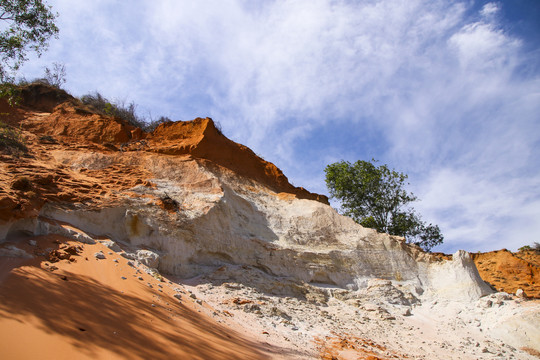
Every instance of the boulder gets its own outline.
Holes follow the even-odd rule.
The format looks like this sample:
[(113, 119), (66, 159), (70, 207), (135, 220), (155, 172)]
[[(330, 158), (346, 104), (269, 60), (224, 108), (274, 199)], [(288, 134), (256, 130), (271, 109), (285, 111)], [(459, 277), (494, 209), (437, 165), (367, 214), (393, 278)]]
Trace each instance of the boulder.
[(159, 265), (159, 255), (156, 253), (149, 250), (138, 250), (136, 254), (137, 258), (138, 261), (147, 266), (151, 268), (155, 268), (157, 269)]

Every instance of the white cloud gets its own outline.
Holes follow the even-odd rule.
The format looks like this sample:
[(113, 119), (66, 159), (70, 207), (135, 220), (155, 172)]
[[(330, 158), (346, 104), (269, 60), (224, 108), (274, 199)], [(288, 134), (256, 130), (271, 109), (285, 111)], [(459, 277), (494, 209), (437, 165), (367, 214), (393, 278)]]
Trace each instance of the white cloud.
[(482, 8), (480, 12), (481, 15), (486, 18), (490, 18), (491, 17), (498, 13), (500, 10), (500, 8), (498, 4), (496, 3), (490, 2), (492, 3), (486, 3)]
[(419, 208), (423, 213), (429, 214), (432, 220), (440, 225), (445, 235), (453, 240), (452, 244), (443, 245), (441, 249), (452, 249), (460, 247), (481, 251), (505, 248), (515, 250), (519, 247), (536, 241), (536, 235), (540, 225), (537, 220), (540, 213), (540, 197), (537, 190), (540, 186), (540, 176), (533, 178), (525, 179), (517, 177), (496, 181), (469, 170), (447, 169), (434, 170), (423, 185), (425, 189)]
[(499, 69), (502, 67), (510, 68), (507, 63), (515, 53), (520, 44), (518, 40), (509, 37), (492, 25), (484, 23), (475, 23), (465, 26), (457, 33), (452, 36), (449, 41), (450, 45), (456, 47), (460, 64), (462, 70), (478, 72), (487, 71), (491, 70), (495, 68)]

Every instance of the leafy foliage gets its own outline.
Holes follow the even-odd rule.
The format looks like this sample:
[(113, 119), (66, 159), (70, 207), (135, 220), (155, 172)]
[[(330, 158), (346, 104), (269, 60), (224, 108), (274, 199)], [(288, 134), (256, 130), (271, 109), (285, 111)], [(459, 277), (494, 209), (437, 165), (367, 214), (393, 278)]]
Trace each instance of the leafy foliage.
[(50, 37), (57, 35), (58, 29), (54, 22), (57, 14), (52, 13), (51, 8), (44, 4), (42, 0), (2, 0), (0, 3), (0, 24), (2, 24), (0, 34), (0, 82), (4, 83), (13, 81), (12, 73), (18, 70), (22, 63), (27, 60), (27, 51), (35, 51), (39, 56), (43, 50), (47, 48)]
[(30, 81), (25, 78), (24, 76), (17, 79), (16, 86), (21, 87), (26, 86), (32, 84), (41, 84), (45, 85), (52, 86), (60, 90), (62, 86), (66, 81), (66, 69), (64, 64), (55, 62), (52, 64), (52, 68), (48, 67), (44, 67), (44, 76), (40, 78), (36, 78)]
[(536, 242), (534, 242), (532, 246), (528, 245), (526, 245), (522, 247), (518, 248), (518, 251), (534, 251), (538, 253), (540, 253), (540, 243)]
[(17, 104), (20, 99), (20, 87), (11, 83), (7, 82), (3, 83), (0, 83), (0, 98), (7, 100), (7, 102), (11, 105)]
[(438, 226), (424, 223), (418, 214), (408, 205), (417, 200), (417, 196), (404, 190), (408, 176), (402, 173), (391, 170), (385, 165), (375, 166), (375, 159), (370, 162), (359, 160), (353, 164), (343, 161), (328, 165), (325, 170), (326, 176), (326, 183), (332, 197), (339, 199), (345, 215), (349, 216), (365, 227), (376, 229), (377, 231), (405, 237), (407, 241), (421, 246), (424, 250), (429, 251), (433, 246), (443, 243), (443, 237)]
[(161, 116), (156, 120), (151, 120), (147, 121), (145, 127), (142, 129), (148, 132), (150, 132), (156, 129), (160, 124), (165, 123), (171, 122), (173, 121), (169, 118), (165, 116)]

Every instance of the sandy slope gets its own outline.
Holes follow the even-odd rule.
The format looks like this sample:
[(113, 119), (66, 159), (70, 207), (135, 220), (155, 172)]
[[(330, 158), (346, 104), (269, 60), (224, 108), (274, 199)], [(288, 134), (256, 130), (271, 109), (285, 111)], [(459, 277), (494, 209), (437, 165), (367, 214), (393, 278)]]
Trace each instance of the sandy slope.
[[(326, 304), (316, 304), (292, 297), (271, 295), (240, 283), (218, 281), (220, 276), (202, 277), (188, 281), (185, 285), (198, 297), (223, 313), (231, 314), (226, 323), (245, 333), (275, 344), (303, 352), (306, 359), (415, 359), (434, 360), (459, 359), (466, 360), (489, 359), (535, 359), (535, 350), (521, 346), (511, 336), (529, 332), (532, 345), (539, 340), (535, 324), (540, 320), (536, 301), (522, 301), (513, 299), (507, 294), (494, 294), (472, 303), (439, 301), (426, 302), (413, 308), (410, 314), (405, 314), (400, 306), (393, 306), (376, 297), (362, 303), (332, 299)], [(531, 323), (529, 328), (522, 326), (527, 320)]]
[[(313, 359), (505, 359), (535, 359), (532, 349), (517, 349), (510, 345), (513, 319), (530, 317), (533, 327), (537, 314), (527, 302), (520, 302), (497, 293), (475, 303), (426, 303), (414, 308), (411, 315), (401, 313), (400, 308), (368, 302), (360, 305), (336, 299), (320, 305), (294, 298), (262, 293), (255, 288), (219, 279), (227, 272), (243, 272), (247, 277), (250, 270), (241, 268), (222, 269), (212, 276), (170, 280), (145, 272), (147, 268), (136, 261), (129, 260), (99, 242), (93, 245), (75, 242), (57, 235), (29, 237), (0, 244), (0, 252), (4, 255), (17, 248), (19, 257), (0, 256), (0, 347), (3, 359)], [(21, 249), (34, 258), (25, 259)], [(95, 258), (100, 251), (106, 259)], [(55, 262), (55, 257), (64, 258)]]
[[(53, 263), (41, 256), (31, 259), (0, 257), (0, 347), (3, 359), (174, 359), (260, 359), (278, 356), (279, 349), (265, 346), (222, 326), (206, 314), (208, 309), (201, 311), (203, 307), (183, 293), (181, 301), (173, 297), (175, 292), (168, 281), (163, 282), (128, 265), (128, 261), (101, 244), (89, 245), (72, 242), (58, 236), (43, 236), (35, 239), (39, 242), (36, 247), (25, 245), (27, 252), (39, 254), (44, 253), (44, 249), (63, 247), (67, 244), (82, 247), (80, 254), (72, 256), (73, 261), (63, 260)], [(106, 259), (97, 259), (93, 254), (102, 250)], [(4, 249), (11, 244), (3, 244)]]

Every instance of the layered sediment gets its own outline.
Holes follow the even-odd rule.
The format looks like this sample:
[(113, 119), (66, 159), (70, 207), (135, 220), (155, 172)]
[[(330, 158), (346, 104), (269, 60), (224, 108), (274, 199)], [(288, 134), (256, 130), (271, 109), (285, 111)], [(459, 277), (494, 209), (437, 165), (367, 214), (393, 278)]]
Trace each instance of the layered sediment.
[[(377, 339), (383, 339), (385, 325), (391, 328), (410, 326), (423, 319), (434, 326), (440, 326), (430, 312), (451, 309), (442, 319), (456, 318), (454, 333), (470, 328), (475, 316), (484, 319), (480, 328), (510, 329), (496, 321), (511, 312), (524, 313), (510, 295), (501, 295), (482, 279), (470, 255), (459, 251), (449, 260), (427, 253), (399, 238), (364, 228), (331, 208), (326, 197), (293, 186), (276, 166), (260, 158), (249, 149), (226, 138), (209, 118), (160, 124), (152, 133), (146, 133), (116, 118), (99, 114), (66, 94), (53, 95), (46, 89), (30, 89), (21, 106), (13, 108), (1, 103), (7, 122), (21, 130), (29, 150), (26, 155), (3, 154), (0, 199), (0, 239), (8, 257), (17, 257), (17, 242), (41, 236), (58, 236), (91, 246), (104, 242), (135, 265), (170, 277), (189, 286), (215, 308), (278, 329), (297, 345), (319, 344), (320, 354), (349, 351), (349, 346), (338, 350), (330, 345), (337, 338), (359, 347), (366, 338), (358, 324), (344, 316), (372, 319)], [(519, 347), (526, 347), (538, 352), (539, 326), (529, 326), (521, 315), (513, 318), (513, 328), (524, 329), (522, 335), (509, 336), (503, 331), (494, 332), (493, 338), (502, 343), (487, 351), (512, 351), (526, 357)], [(473, 358), (488, 358), (465, 333), (455, 335), (451, 349), (434, 358), (448, 358), (467, 348)], [(336, 313), (325, 328), (319, 318), (326, 307)], [(369, 351), (379, 354), (404, 346), (372, 346)], [(279, 331), (260, 330), (277, 341)], [(315, 355), (311, 350), (294, 356), (309, 358)], [(538, 314), (538, 307), (533, 306), (527, 314)], [(414, 330), (409, 336), (418, 336), (422, 330)], [(33, 259), (48, 255), (27, 254)], [(458, 307), (469, 310), (460, 315)], [(227, 304), (221, 301), (234, 295)], [(291, 299), (284, 305), (282, 298)]]

